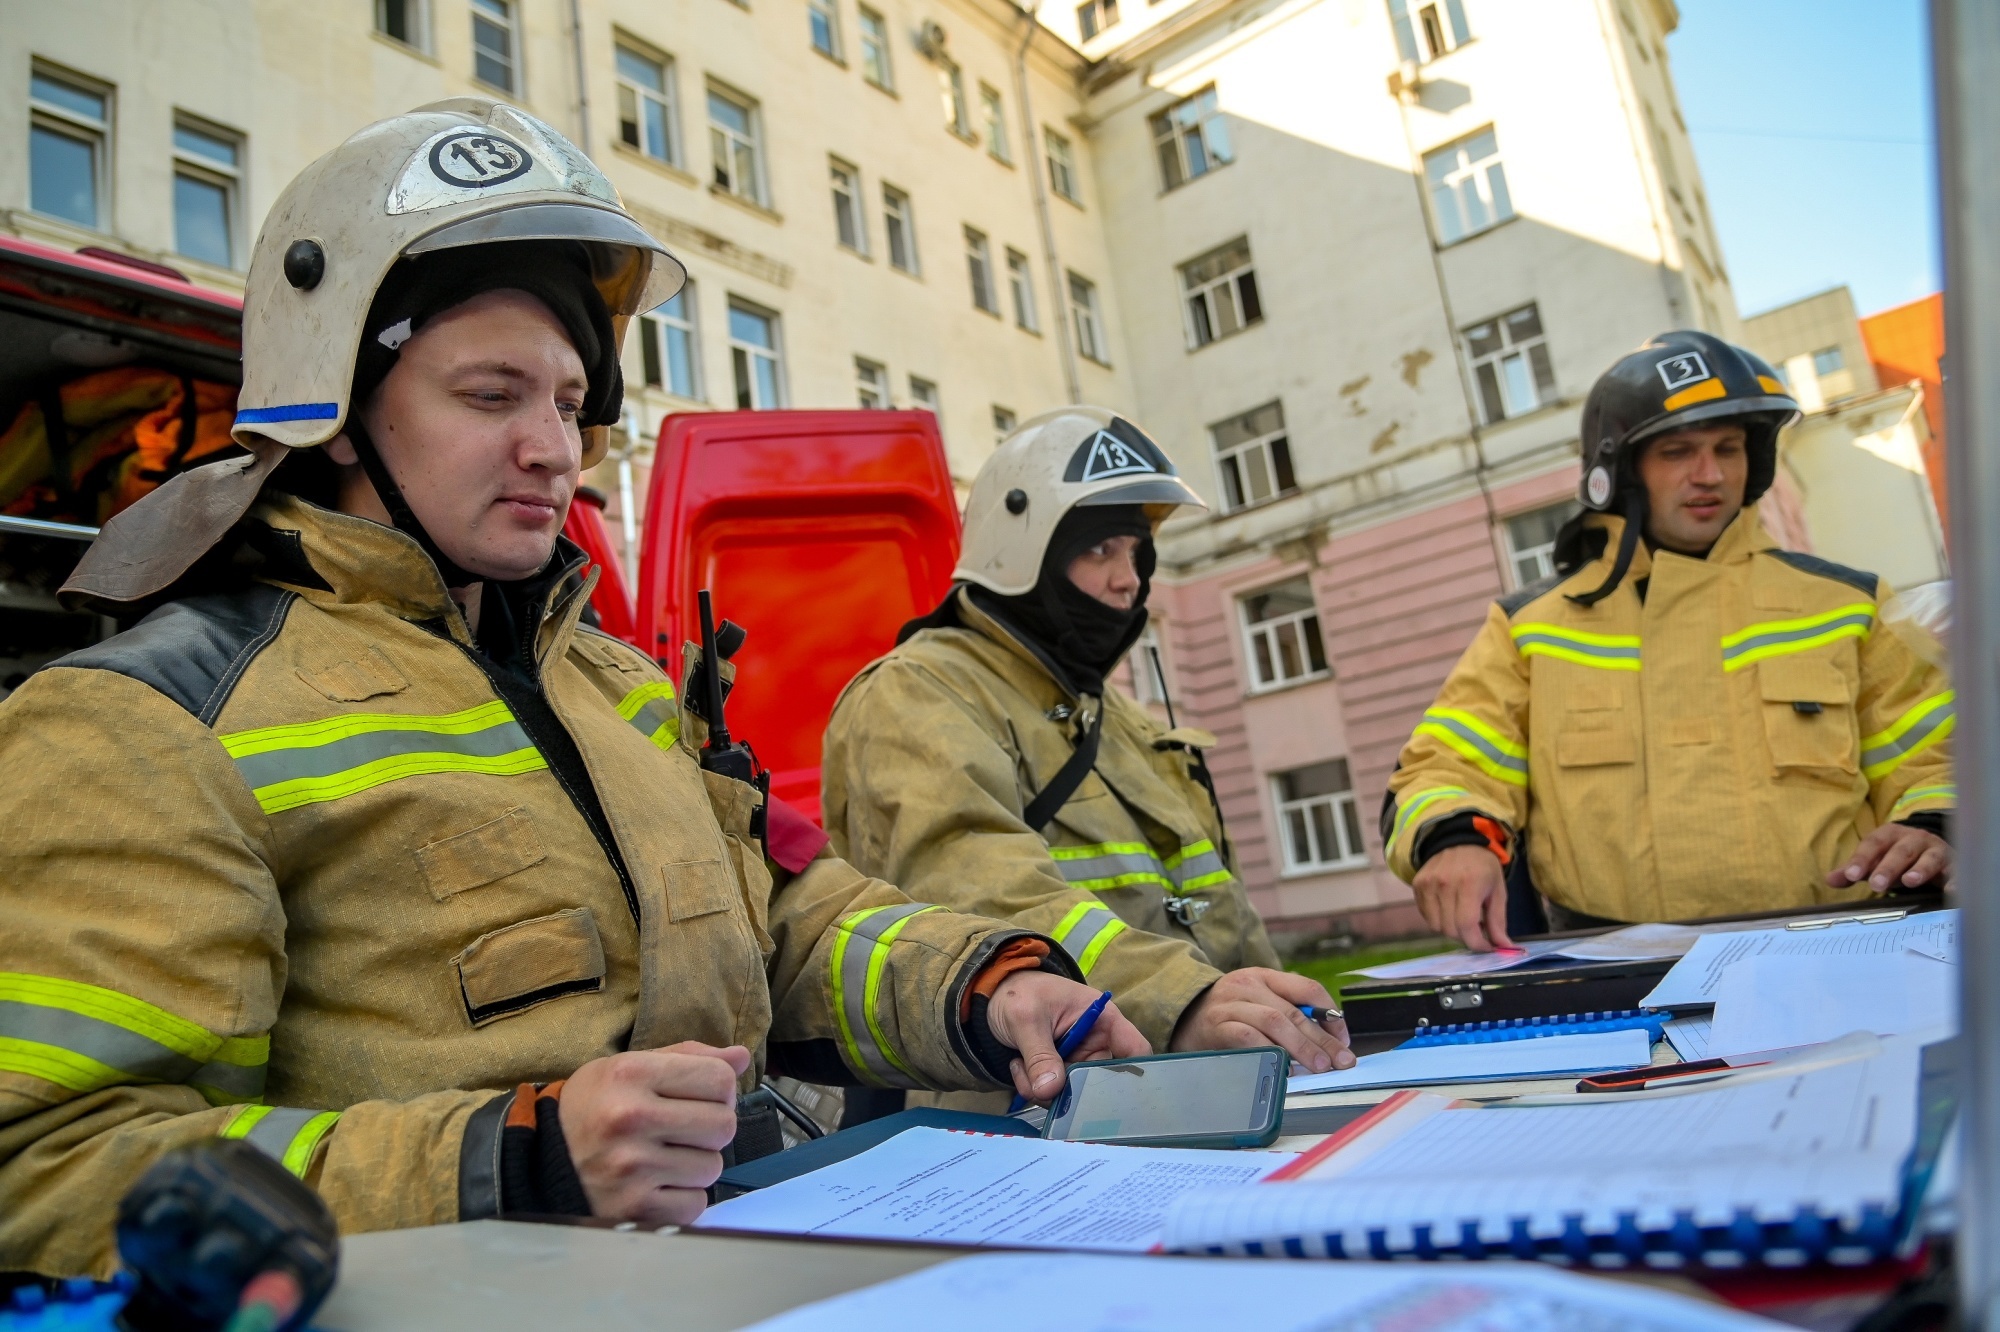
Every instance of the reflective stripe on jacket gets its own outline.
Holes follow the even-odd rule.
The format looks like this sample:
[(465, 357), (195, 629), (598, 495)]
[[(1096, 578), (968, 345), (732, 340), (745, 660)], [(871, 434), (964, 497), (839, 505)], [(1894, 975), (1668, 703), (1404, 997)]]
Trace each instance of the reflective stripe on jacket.
[[(1221, 832), (1209, 795), (1192, 777), (1186, 753), (1157, 745), (1165, 731), (1136, 704), (1111, 688), (1096, 767), (1043, 831), (1028, 829), (1022, 811), (1071, 756), (1076, 727), (1099, 701), (1070, 695), (1028, 649), (959, 592), (960, 628), (926, 628), (860, 673), (836, 703), (824, 744), (822, 805), (835, 848), (857, 866), (892, 879), (914, 898), (1004, 919), (1055, 937), (1086, 972), (1088, 983), (1108, 989), (1156, 1049), (1165, 1050), (1182, 1010), (1223, 972), (1250, 965), (1279, 965), (1263, 925), (1219, 851)], [(1190, 928), (1168, 913), (1175, 898), (1208, 904)]]
[(642, 653), (577, 625), (588, 587), (571, 578), (553, 598), (534, 645), (547, 708), (574, 743), (629, 879), (629, 890), (544, 749), (496, 689), (433, 568), (407, 536), (283, 498), (256, 511), (278, 550), (298, 553), (245, 592), (170, 604), (135, 629), (38, 672), (0, 708), (0, 1271), (109, 1275), (115, 1203), (151, 1160), (176, 1145), (215, 1135), (243, 1138), (314, 1181), (346, 1233), (488, 1215), (500, 1205), (489, 1162), (501, 1092), (566, 1076), (590, 1058), (686, 1040), (746, 1045), (773, 1065), (820, 1082), (991, 1088), (958, 1021), (960, 999), (985, 957), (1020, 933), (971, 916), (923, 907), (827, 854), (793, 875), (770, 870), (749, 833), (755, 790), (698, 768), (699, 719), (679, 715), (672, 682)]
[[(1876, 614), (1889, 592), (1874, 576), (1780, 549), (1746, 508), (1704, 560), (1641, 548), (1620, 588), (1594, 608), (1579, 607), (1563, 594), (1597, 586), (1609, 570), (1609, 553), (1557, 585), (1538, 585), (1497, 603), (1403, 750), (1383, 818), (1390, 865), (1405, 880), (1414, 876), (1413, 851), (1426, 826), (1462, 810), (1476, 810), (1527, 833), (1528, 858), (1537, 889), (1572, 910), (1627, 921), (1674, 919), (1868, 899), (1868, 888), (1828, 889), (1821, 876), (1843, 862), (1861, 837), (1883, 822), (1955, 806), (1949, 742), (1955, 711), (1949, 680)], [(1607, 550), (1616, 551), (1621, 520), (1606, 516)]]

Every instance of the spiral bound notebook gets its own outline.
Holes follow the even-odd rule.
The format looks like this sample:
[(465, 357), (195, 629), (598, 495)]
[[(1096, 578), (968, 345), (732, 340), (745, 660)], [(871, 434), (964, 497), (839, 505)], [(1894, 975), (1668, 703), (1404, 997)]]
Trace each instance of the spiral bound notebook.
[(1917, 1043), (1858, 1037), (1862, 1057), (1761, 1070), (1710, 1088), (1483, 1107), (1420, 1092), (1402, 1092), (1262, 1184), (1186, 1196), (1168, 1212), (1163, 1246), (1171, 1251), (1274, 1257), (1374, 1259), (1522, 1258), (1591, 1267), (1737, 1267), (1867, 1263), (1895, 1251), (1914, 1215), (1953, 1105)]
[(1674, 1015), (1663, 1010), (1628, 1009), (1611, 1011), (1576, 1013), (1557, 1016), (1523, 1017), (1476, 1022), (1443, 1024), (1423, 1028), (1396, 1048), (1410, 1049), (1441, 1045), (1483, 1044), (1560, 1035), (1590, 1034), (1643, 1028), (1652, 1042), (1662, 1039), (1663, 1028)]

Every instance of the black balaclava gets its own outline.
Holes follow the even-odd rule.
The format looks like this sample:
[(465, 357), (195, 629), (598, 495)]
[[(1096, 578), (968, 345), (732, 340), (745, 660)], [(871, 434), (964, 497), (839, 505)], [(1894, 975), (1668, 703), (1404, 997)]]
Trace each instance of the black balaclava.
[[(1028, 638), (1062, 670), (1069, 684), (1085, 694), (1102, 694), (1105, 675), (1141, 635), (1148, 619), (1145, 607), (1156, 562), (1151, 523), (1141, 505), (1081, 505), (1071, 508), (1058, 523), (1045, 551), (1036, 586), (1025, 594), (1003, 597), (973, 585), (970, 593), (980, 605)], [(1119, 610), (1080, 590), (1067, 576), (1071, 561), (1091, 547), (1120, 535), (1140, 538), (1134, 557), (1141, 584), (1133, 608)]]
[(484, 292), (517, 289), (540, 300), (561, 324), (587, 370), (588, 389), (577, 420), (582, 427), (613, 423), (621, 413), (623, 384), (610, 315), (592, 279), (588, 258), (581, 246), (573, 242), (515, 241), (446, 249), (398, 261), (385, 278), (370, 307), (357, 355), (344, 430), (395, 527), (415, 539), (437, 566), (447, 587), (462, 587), (482, 580), (453, 563), (439, 548), (409, 506), (360, 419), (361, 408), (395, 364), (401, 346), (429, 320)]

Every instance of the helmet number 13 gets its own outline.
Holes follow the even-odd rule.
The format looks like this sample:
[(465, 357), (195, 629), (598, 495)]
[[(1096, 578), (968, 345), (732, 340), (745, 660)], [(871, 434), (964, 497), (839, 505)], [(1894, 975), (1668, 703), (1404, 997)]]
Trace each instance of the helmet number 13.
[(466, 132), (449, 136), (435, 144), (429, 158), (434, 175), (445, 182), (462, 187), (481, 188), (511, 180), (525, 173), (532, 164), (527, 154), (511, 141), (496, 135)]

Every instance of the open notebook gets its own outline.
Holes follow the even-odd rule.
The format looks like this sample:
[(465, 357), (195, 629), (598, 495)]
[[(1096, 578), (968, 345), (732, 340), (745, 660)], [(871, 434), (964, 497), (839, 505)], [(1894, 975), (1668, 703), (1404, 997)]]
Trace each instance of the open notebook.
[(1861, 1037), (1846, 1040), (1862, 1057), (1747, 1073), (1715, 1087), (1480, 1106), (1404, 1091), (1262, 1184), (1185, 1196), (1168, 1211), (1164, 1242), (1168, 1250), (1239, 1255), (1382, 1259), (1516, 1257), (1595, 1267), (1773, 1266), (1868, 1262), (1894, 1251), (1908, 1227), (1953, 1108), (1948, 1047)]

